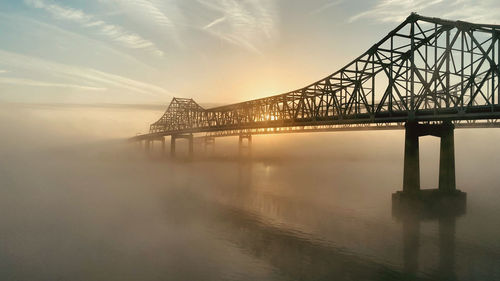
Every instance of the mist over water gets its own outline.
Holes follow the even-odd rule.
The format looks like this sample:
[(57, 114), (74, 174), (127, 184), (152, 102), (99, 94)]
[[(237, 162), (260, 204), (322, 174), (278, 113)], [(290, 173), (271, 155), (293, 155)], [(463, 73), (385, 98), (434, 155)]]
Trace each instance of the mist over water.
[[(499, 149), (500, 129), (472, 129), (455, 131), (457, 187), (467, 193), (467, 212), (451, 222), (434, 220), (417, 221), (394, 218), (391, 209), (391, 194), (402, 187), (404, 131), (343, 132), (262, 136), (253, 136), (253, 160), (238, 161), (237, 137), (216, 138), (215, 151), (205, 155), (201, 147), (195, 146), (195, 161), (183, 160), (187, 145), (179, 141), (180, 160), (174, 161), (161, 158), (158, 145), (149, 158), (137, 146), (126, 143), (124, 139), (144, 130), (162, 114), (161, 109), (138, 107), (69, 106), (2, 104), (0, 108), (0, 128), (2, 135), (0, 150), (0, 280), (405, 280), (500, 280), (500, 196)], [(421, 180), (423, 188), (436, 188), (438, 182), (439, 140), (425, 136), (421, 141)], [(452, 247), (443, 242), (454, 240)]]

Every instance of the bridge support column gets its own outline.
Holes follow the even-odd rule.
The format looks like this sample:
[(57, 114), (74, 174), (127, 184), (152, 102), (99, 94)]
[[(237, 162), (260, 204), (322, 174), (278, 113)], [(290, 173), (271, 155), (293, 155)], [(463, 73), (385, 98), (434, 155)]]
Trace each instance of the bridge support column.
[(205, 137), (204, 140), (204, 152), (207, 153), (207, 147), (210, 146), (213, 154), (215, 150), (215, 138), (213, 137)]
[[(417, 209), (422, 208), (437, 210), (447, 210), (447, 212), (464, 212), (466, 205), (466, 193), (456, 189), (455, 174), (454, 139), (454, 125), (449, 121), (444, 121), (440, 124), (419, 124), (415, 122), (406, 122), (404, 172), (403, 191), (399, 191), (393, 194), (392, 198), (393, 210), (401, 209), (406, 206), (413, 206)], [(439, 188), (435, 189), (428, 189), (420, 190), (418, 137), (427, 135), (435, 136), (440, 138)]]
[(448, 121), (443, 123), (441, 131), (440, 154), (439, 186), (439, 190), (452, 192), (456, 190), (455, 173), (455, 167), (454, 144), (454, 125)]
[(149, 154), (150, 153), (151, 145), (151, 140), (147, 139), (144, 140), (145, 144), (145, 150), (146, 154)]
[(166, 151), (165, 146), (165, 137), (162, 137), (161, 140), (161, 153), (163, 157), (165, 154), (165, 149)]
[(419, 143), (418, 138), (421, 136), (431, 135), (440, 138), (440, 155), (439, 178), (439, 191), (456, 191), (455, 174), (454, 139), (454, 125), (449, 121), (445, 121), (441, 124), (419, 124), (416, 122), (407, 122), (405, 125), (405, 148), (404, 165), (403, 192), (412, 192), (420, 190), (419, 152)]
[(193, 134), (186, 134), (184, 135), (171, 135), (171, 155), (174, 159), (176, 152), (176, 140), (179, 139), (187, 139), (188, 141), (188, 154), (190, 158), (192, 158), (194, 154), (194, 139)]
[(192, 134), (190, 134), (188, 138), (189, 146), (189, 156), (191, 159), (194, 155), (194, 138)]
[(176, 140), (176, 136), (174, 135), (171, 136), (170, 150), (170, 154), (172, 158), (175, 157), (176, 143), (175, 144)]
[[(247, 151), (247, 155), (250, 156), (251, 154), (252, 136), (251, 134), (246, 134), (248, 135), (239, 135), (239, 154), (240, 158), (243, 154), (245, 149)], [(247, 143), (245, 147), (244, 140), (245, 139), (247, 139)]]
[(420, 180), (419, 157), (419, 133), (418, 126), (419, 126), (417, 122), (407, 122), (405, 125), (405, 144), (404, 165), (403, 188), (403, 192), (412, 192), (420, 190)]

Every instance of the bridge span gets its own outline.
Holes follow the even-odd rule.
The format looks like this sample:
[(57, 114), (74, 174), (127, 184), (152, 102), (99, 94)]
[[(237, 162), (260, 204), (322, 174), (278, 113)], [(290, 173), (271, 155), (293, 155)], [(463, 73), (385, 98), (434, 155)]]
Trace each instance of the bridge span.
[(194, 134), (203, 134), (202, 139), (213, 144), (214, 137), (239, 135), (241, 147), (246, 138), (251, 145), (251, 135), (266, 134), (352, 130), (364, 130), (405, 129), (405, 146), (403, 190), (405, 194), (420, 191), (420, 186), (418, 137), (430, 135), (441, 138), (440, 159), (439, 192), (456, 192), (455, 179), (454, 128), (500, 127), (500, 66), (500, 25), (481, 24), (427, 17), (412, 13), (407, 19), (361, 55), (331, 75), (300, 89), (278, 95), (228, 105), (205, 109), (192, 99), (174, 98), (161, 118), (150, 126), (150, 133), (133, 137), (132, 141), (144, 141), (148, 150), (152, 141), (159, 140), (165, 143), (165, 136), (171, 136), (171, 151), (175, 154), (175, 140), (181, 138), (189, 139), (191, 155), (193, 151)]

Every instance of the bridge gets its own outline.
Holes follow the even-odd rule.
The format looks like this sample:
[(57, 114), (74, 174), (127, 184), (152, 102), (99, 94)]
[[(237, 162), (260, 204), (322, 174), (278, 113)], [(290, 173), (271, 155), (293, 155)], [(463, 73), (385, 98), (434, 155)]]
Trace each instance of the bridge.
[(213, 144), (214, 137), (239, 135), (241, 149), (244, 145), (244, 139), (250, 146), (252, 135), (261, 134), (353, 130), (405, 129), (405, 140), (403, 194), (420, 191), (419, 156), (419, 137), (427, 134), (441, 138), (440, 155), (439, 191), (451, 193), (456, 191), (455, 181), (454, 128), (499, 127), (500, 107), (499, 65), (500, 57), (500, 25), (480, 24), (427, 17), (412, 13), (407, 19), (361, 55), (334, 73), (303, 88), (282, 94), (228, 105), (205, 109), (191, 99), (174, 98), (161, 118), (150, 126), (150, 133), (133, 137), (133, 141), (144, 141), (147, 151), (153, 141), (158, 140), (165, 144), (165, 136), (171, 136), (171, 153), (175, 153), (176, 139), (183, 138), (189, 139), (190, 155), (193, 151), (194, 134), (205, 134), (202, 139)]

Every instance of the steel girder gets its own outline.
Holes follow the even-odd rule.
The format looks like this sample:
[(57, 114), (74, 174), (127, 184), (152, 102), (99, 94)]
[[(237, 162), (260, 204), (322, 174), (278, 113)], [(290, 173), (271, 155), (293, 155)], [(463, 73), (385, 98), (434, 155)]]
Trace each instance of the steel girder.
[(150, 127), (150, 134), (172, 135), (181, 132), (203, 132), (246, 129), (320, 125), (396, 123), (410, 120), (422, 121), (496, 119), (500, 117), (499, 63), (500, 59), (500, 26), (446, 20), (421, 16), (413, 13), (402, 23), (381, 40), (360, 56), (333, 74), (303, 88), (279, 95), (208, 109), (203, 108), (190, 99), (174, 98), (163, 116)]

